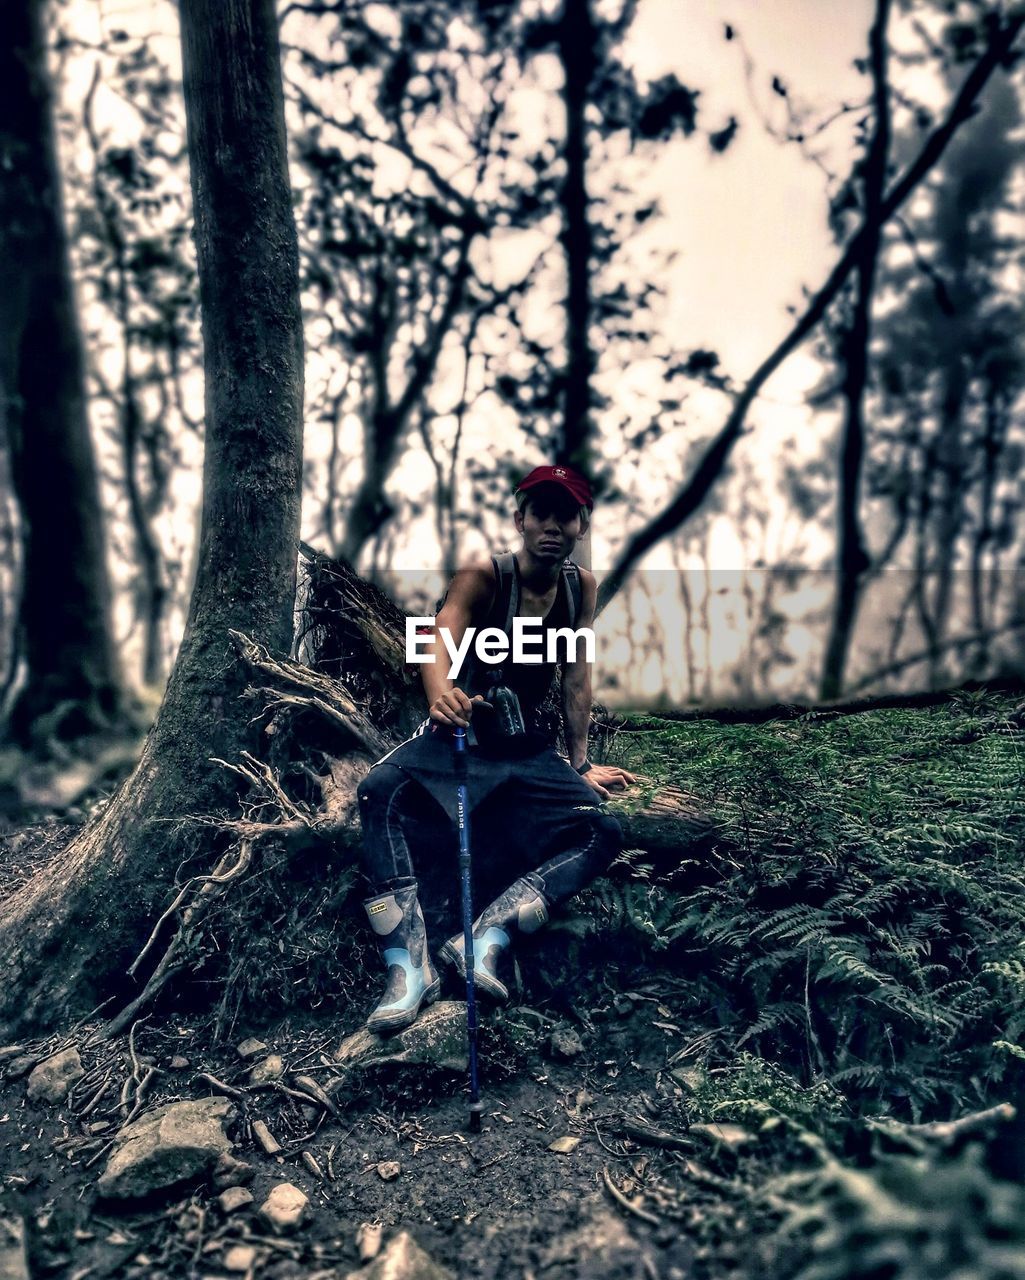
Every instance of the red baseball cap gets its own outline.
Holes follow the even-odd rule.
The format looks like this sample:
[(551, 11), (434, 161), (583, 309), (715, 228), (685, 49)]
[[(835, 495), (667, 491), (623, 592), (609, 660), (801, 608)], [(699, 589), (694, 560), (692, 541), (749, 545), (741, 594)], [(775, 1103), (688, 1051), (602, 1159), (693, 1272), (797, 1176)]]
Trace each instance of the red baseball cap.
[(593, 497), (589, 483), (581, 474), (565, 466), (541, 466), (534, 469), (519, 482), (514, 492), (524, 492), (542, 484), (555, 484), (566, 490), (579, 505), (585, 505), (589, 511), (593, 509)]

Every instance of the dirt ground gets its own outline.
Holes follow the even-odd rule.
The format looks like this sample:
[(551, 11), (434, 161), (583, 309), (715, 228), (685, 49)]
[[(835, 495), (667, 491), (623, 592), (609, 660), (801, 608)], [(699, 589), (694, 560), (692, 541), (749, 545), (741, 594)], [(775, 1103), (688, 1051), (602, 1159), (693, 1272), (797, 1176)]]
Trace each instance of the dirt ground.
[[(337, 1097), (337, 1116), (277, 1089), (246, 1090), (248, 1071), (235, 1047), (247, 1032), (216, 1048), (204, 1043), (203, 1028), (173, 1019), (138, 1026), (133, 1039), (81, 1051), (87, 1075), (63, 1107), (29, 1103), (23, 1079), (4, 1079), (0, 1062), (0, 1215), (19, 1214), (26, 1223), (32, 1277), (225, 1277), (224, 1263), (232, 1245), (251, 1244), (257, 1249), (251, 1274), (275, 1280), (291, 1277), (345, 1277), (360, 1266), (356, 1239), (361, 1223), (381, 1223), (385, 1245), (398, 1230), (407, 1229), (432, 1258), (459, 1277), (529, 1280), (688, 1280), (764, 1273), (765, 1247), (736, 1181), (721, 1177), (721, 1152), (689, 1152), (669, 1144), (657, 1125), (661, 1104), (681, 1091), (668, 1064), (687, 1060), (686, 1030), (667, 1021), (655, 995), (640, 989), (629, 999), (600, 1001), (577, 1026), (533, 1008), (483, 1014), (481, 1033), (484, 1115), (481, 1134), (469, 1133), (467, 1083), (459, 1076), (383, 1075)], [(171, 1100), (215, 1095), (220, 1084), (240, 1091), (229, 1130), (236, 1157), (254, 1165), (252, 1206), (225, 1217), (209, 1183), (129, 1212), (98, 1200), (95, 1183), (116, 1130), (141, 1072), (150, 1076), (144, 1110)], [(327, 1084), (334, 1073), (329, 1064), (343, 1034), (356, 1028), (357, 1013), (347, 1025), (286, 1023), (258, 1035), (291, 1073), (307, 1074)], [(273, 1185), (284, 1180), (299, 1186), (311, 1200), (308, 1221), (292, 1235), (277, 1238), (255, 1213)], [(497, 1032), (502, 1018), (524, 1031), (526, 1048), (514, 1064), (488, 1055), (508, 1036)], [(268, 1157), (252, 1137), (255, 1120), (264, 1120), (283, 1149)], [(90, 1098), (109, 1075), (102, 1104), (89, 1108)]]

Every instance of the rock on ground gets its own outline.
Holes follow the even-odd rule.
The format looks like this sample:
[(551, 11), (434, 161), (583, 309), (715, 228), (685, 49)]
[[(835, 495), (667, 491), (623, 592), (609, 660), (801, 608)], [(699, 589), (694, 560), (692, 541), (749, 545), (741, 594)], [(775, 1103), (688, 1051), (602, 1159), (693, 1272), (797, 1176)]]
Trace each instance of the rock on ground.
[(255, 1247), (246, 1245), (236, 1245), (229, 1248), (224, 1255), (221, 1265), (228, 1271), (234, 1273), (252, 1273), (257, 1260), (257, 1251)]
[(571, 1060), (583, 1053), (585, 1047), (581, 1038), (577, 1031), (569, 1027), (557, 1027), (550, 1033), (547, 1043), (548, 1052), (554, 1059), (566, 1061)]
[(85, 1074), (77, 1049), (70, 1048), (39, 1063), (32, 1071), (28, 1079), (27, 1094), (30, 1100), (57, 1104), (64, 1101), (72, 1085)]
[(308, 1198), (299, 1188), (289, 1183), (281, 1183), (273, 1187), (268, 1197), (259, 1210), (260, 1215), (276, 1232), (285, 1232), (297, 1227), (305, 1214), (308, 1204)]
[(149, 1113), (121, 1130), (97, 1187), (102, 1197), (118, 1200), (140, 1199), (163, 1191), (195, 1178), (214, 1166), (222, 1154), (230, 1151), (231, 1144), (224, 1132), (223, 1123), (231, 1109), (231, 1103), (225, 1098), (209, 1098), (168, 1104)]
[(0, 1217), (0, 1277), (4, 1280), (30, 1280), (27, 1258), (24, 1225), (21, 1219), (16, 1217)]
[(218, 1157), (213, 1168), (212, 1178), (215, 1188), (219, 1190), (245, 1184), (253, 1180), (256, 1171), (253, 1166), (238, 1160), (227, 1152), (222, 1152)]
[(367, 1069), (388, 1065), (424, 1067), (429, 1066), (456, 1073), (467, 1071), (468, 1062), (466, 1019), (466, 1004), (453, 1001), (443, 1001), (422, 1012), (411, 1027), (387, 1036), (376, 1035), (364, 1028), (346, 1039), (335, 1054), (335, 1061), (353, 1075)]
[(408, 1232), (399, 1232), (368, 1267), (349, 1273), (345, 1280), (454, 1280), (452, 1273), (432, 1260)]
[(229, 1215), (252, 1204), (255, 1196), (246, 1188), (241, 1186), (233, 1186), (222, 1192), (218, 1197), (218, 1203), (221, 1210), (225, 1215)]
[(608, 1212), (602, 1212), (576, 1230), (561, 1236), (548, 1247), (542, 1259), (541, 1273), (566, 1280), (572, 1276), (585, 1280), (645, 1280), (652, 1274), (651, 1259), (646, 1260), (644, 1247), (634, 1238), (618, 1216)]
[(272, 1054), (255, 1065), (249, 1075), (249, 1083), (251, 1087), (258, 1087), (272, 1083), (281, 1078), (284, 1073), (284, 1064), (281, 1056)]

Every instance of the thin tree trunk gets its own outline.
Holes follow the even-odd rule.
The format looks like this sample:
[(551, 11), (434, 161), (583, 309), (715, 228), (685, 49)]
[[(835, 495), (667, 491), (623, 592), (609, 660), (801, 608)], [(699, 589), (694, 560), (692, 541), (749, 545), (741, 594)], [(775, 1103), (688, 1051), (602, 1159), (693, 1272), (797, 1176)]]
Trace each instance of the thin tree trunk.
[(998, 460), (1003, 450), (1007, 416), (1002, 397), (990, 388), (986, 396), (984, 408), (983, 469), (979, 516), (972, 544), (971, 559), (971, 592), (973, 627), (982, 638), (971, 662), (971, 674), (981, 677), (989, 663), (989, 642), (987, 636), (991, 595), (987, 590), (985, 559), (988, 551), (991, 561), (991, 582), (996, 569), (992, 549), (995, 531), (993, 507), (997, 480)]
[[(950, 347), (950, 362), (943, 374), (943, 392), (939, 410), (940, 428), (937, 446), (937, 467), (940, 492), (935, 515), (935, 584), (932, 613), (934, 632), (930, 639), (929, 675), (931, 684), (936, 687), (941, 679), (942, 641), (947, 631), (952, 600), (958, 541), (962, 531), (965, 488), (963, 434), (965, 406), (968, 393), (968, 378), (956, 336)], [(959, 326), (955, 317), (955, 335)]]
[(303, 362), (296, 240), (287, 171), (277, 27), (273, 0), (181, 0), (183, 64), (205, 350), (206, 418), (203, 513), (196, 576), (185, 634), (162, 704), (137, 769), (94, 824), (0, 909), (0, 1033), (54, 1022), (72, 1009), (89, 1008), (127, 986), (122, 975), (164, 904), (178, 866), (191, 855), (212, 866), (219, 851), (215, 833), (189, 816), (222, 812), (236, 802), (233, 776), (210, 757), (231, 761), (255, 745), (250, 710), (240, 699), (246, 677), (230, 643), (229, 629), (241, 628), (272, 650), (287, 653), (291, 640), (301, 488)]
[(12, 481), (21, 516), (23, 567), (19, 608), (20, 647), (28, 675), (11, 711), (10, 728), (14, 737), (26, 740), (36, 719), (67, 707), (59, 733), (70, 737), (118, 716), (122, 701), (121, 678), (110, 630), (110, 599), (97, 471), (86, 411), (82, 345), (71, 280), (52, 113), (52, 90), (46, 60), (43, 20), (45, 0), (7, 5), (0, 51), (0, 318), (0, 403), (10, 455)]
[(564, 0), (564, 9), (559, 28), (559, 51), (564, 77), (565, 138), (563, 150), (565, 173), (561, 197), (563, 221), (561, 235), (567, 272), (567, 291), (565, 307), (566, 365), (563, 429), (556, 460), (586, 472), (589, 461), (588, 439), (594, 358), (589, 332), (591, 313), (590, 282), (592, 239), (586, 182), (586, 110), (594, 69), (595, 32), (588, 0)]
[(844, 394), (846, 408), (841, 447), (837, 591), (820, 688), (821, 699), (831, 702), (840, 696), (851, 638), (857, 614), (861, 579), (869, 565), (860, 523), (860, 497), (865, 440), (864, 403), (869, 371), (872, 302), (884, 220), (883, 205), (890, 136), (890, 119), (887, 76), (887, 29), (890, 0), (879, 0), (869, 40), (873, 84), (874, 128), (865, 162), (863, 183), (864, 231), (857, 264), (856, 296), (851, 324), (844, 342)]
[(120, 400), (114, 396), (120, 422), (123, 477), (139, 570), (136, 586), (137, 614), (143, 629), (143, 653), (141, 671), (143, 683), (152, 689), (158, 687), (164, 679), (162, 635), (163, 616), (168, 596), (163, 558), (152, 516), (156, 504), (147, 502), (140, 482), (140, 457), (143, 444), (144, 416), (133, 366), (130, 281), (127, 244), (117, 204), (106, 187), (102, 172), (103, 148), (95, 124), (95, 94), (100, 82), (100, 66), (98, 62), (84, 105), (83, 120), (93, 157), (93, 196), (111, 256), (111, 304), (120, 332), (122, 358)]

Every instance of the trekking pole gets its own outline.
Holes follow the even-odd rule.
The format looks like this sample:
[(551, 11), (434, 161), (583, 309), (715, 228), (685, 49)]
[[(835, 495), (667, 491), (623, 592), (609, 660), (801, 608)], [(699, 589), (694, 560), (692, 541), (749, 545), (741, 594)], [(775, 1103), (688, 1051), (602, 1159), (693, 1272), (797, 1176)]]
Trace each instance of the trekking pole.
[(460, 875), (467, 1001), (467, 1027), (470, 1095), (469, 1130), (476, 1133), (481, 1131), (482, 1105), (479, 1095), (477, 1061), (477, 1026), (475, 994), (474, 950), (472, 932), (472, 906), (469, 810), (467, 786), (467, 754), (465, 729), (457, 726), (453, 731), (457, 788), (456, 793)]

